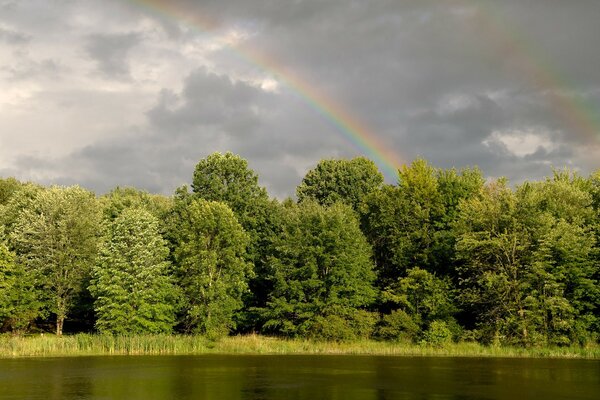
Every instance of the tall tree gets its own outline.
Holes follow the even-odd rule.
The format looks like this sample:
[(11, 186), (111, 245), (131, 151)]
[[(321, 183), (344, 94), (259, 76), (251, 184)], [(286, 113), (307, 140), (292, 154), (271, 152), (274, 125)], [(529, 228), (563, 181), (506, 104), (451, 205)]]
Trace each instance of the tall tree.
[(481, 173), (475, 169), (454, 170), (444, 171), (433, 167), (424, 160), (419, 159), (400, 170), (398, 186), (386, 186), (368, 195), (360, 209), (362, 228), (374, 249), (380, 284), (384, 287), (395, 282), (413, 268), (421, 268), (437, 275), (454, 277), (454, 249), (455, 239), (451, 224), (457, 217), (457, 208), (461, 201), (472, 196), (479, 191), (483, 184)]
[(222, 203), (197, 199), (193, 199), (179, 209), (180, 222), (175, 237), (176, 242), (174, 254), (177, 265), (177, 276), (184, 295), (183, 304), (185, 330), (216, 336), (227, 335), (235, 326), (235, 313), (242, 308), (242, 296), (248, 289), (248, 280), (253, 274), (252, 266), (245, 258), (248, 241), (248, 237), (229, 207)]
[(0, 206), (4, 205), (8, 202), (15, 192), (16, 192), (24, 185), (17, 180), (13, 178), (8, 178), (4, 179), (0, 178)]
[(169, 251), (159, 232), (157, 219), (145, 210), (137, 208), (127, 208), (120, 213), (118, 217), (108, 224), (99, 253), (98, 261), (93, 269), (90, 290), (95, 299), (94, 306), (97, 317), (96, 327), (100, 332), (117, 334), (170, 333), (175, 322), (175, 315), (177, 292), (168, 274), (170, 264), (166, 261)]
[(4, 228), (5, 235), (8, 235), (9, 247), (14, 247), (10, 235), (14, 229), (20, 214), (23, 210), (31, 208), (34, 200), (43, 189), (41, 186), (30, 183), (15, 186), (11, 184), (7, 185), (10, 189), (5, 188), (4, 197), (4, 204), (0, 204), (0, 223)]
[(161, 222), (168, 214), (172, 206), (172, 199), (163, 195), (151, 194), (147, 192), (130, 187), (118, 187), (99, 198), (99, 200), (103, 210), (103, 214), (105, 219), (113, 220), (118, 217), (123, 210), (130, 208), (142, 208), (150, 213)]
[(16, 222), (14, 230), (10, 236), (14, 245), (20, 262), (24, 264), (28, 271), (35, 276), (36, 284), (44, 294), (47, 309), (56, 315), (56, 333), (61, 336), (65, 319), (73, 306), (73, 302), (82, 290), (96, 257), (99, 227), (99, 209), (96, 198), (92, 193), (75, 186), (65, 188), (56, 186), (46, 190), (38, 191), (28, 208), (22, 210)]
[(308, 172), (297, 189), (297, 195), (300, 202), (307, 200), (313, 200), (322, 205), (331, 205), (337, 202), (342, 202), (357, 210), (365, 196), (381, 187), (384, 180), (383, 176), (372, 161), (364, 157), (359, 157), (349, 160), (337, 159), (323, 160), (318, 163), (316, 167)]
[(531, 269), (531, 293), (529, 300), (535, 313), (537, 327), (546, 340), (553, 344), (568, 344), (573, 341), (583, 342), (590, 339), (589, 332), (593, 332), (598, 325), (597, 309), (600, 298), (597, 276), (598, 267), (593, 258), (594, 248), (597, 239), (594, 230), (594, 218), (593, 199), (588, 190), (588, 182), (579, 176), (568, 171), (555, 171), (554, 176), (541, 182), (523, 184), (517, 191), (523, 210), (521, 218), (527, 225), (534, 244)]
[(371, 249), (359, 228), (357, 218), (349, 206), (337, 204), (327, 208), (310, 201), (306, 201), (297, 206), (293, 205), (288, 210), (285, 227), (275, 249), (275, 253), (270, 261), (273, 286), (264, 315), (265, 320), (264, 331), (294, 336), (311, 334), (319, 336), (326, 329), (346, 331), (357, 330), (368, 316), (360, 312), (372, 303), (376, 293), (372, 284), (375, 277), (371, 257)]
[(251, 217), (250, 213), (254, 203), (258, 200), (268, 200), (266, 190), (258, 185), (258, 177), (254, 171), (249, 169), (247, 161), (235, 154), (228, 152), (224, 154), (214, 153), (203, 159), (197, 164), (194, 173), (192, 187), (194, 194), (198, 197), (206, 200), (223, 202), (227, 204), (242, 221)]
[(526, 341), (531, 323), (526, 305), (527, 287), (527, 270), (523, 267), (529, 263), (531, 255), (531, 237), (519, 216), (518, 201), (513, 191), (501, 180), (486, 187), (479, 195), (464, 202), (456, 225), (457, 243), (457, 255), (462, 264), (459, 268), (460, 282), (460, 297), (465, 308), (475, 316), (487, 340)]
[[(267, 260), (274, 238), (278, 236), (281, 231), (281, 208), (277, 200), (270, 200), (265, 189), (258, 184), (258, 176), (248, 165), (247, 161), (237, 155), (228, 152), (224, 154), (214, 153), (203, 159), (198, 163), (194, 172), (192, 187), (193, 192), (191, 196), (187, 194), (185, 189), (180, 189), (177, 195), (179, 201), (188, 196), (188, 201), (192, 198), (199, 198), (211, 201), (221, 202), (229, 206), (248, 235), (249, 239), (245, 259), (252, 264), (255, 273), (249, 282), (251, 292), (245, 293), (245, 303), (249, 309), (264, 305), (266, 301), (266, 294), (270, 287), (266, 277)], [(255, 329), (257, 322), (255, 313), (247, 309), (245, 313), (246, 319), (240, 322), (238, 328), (246, 331)]]
[(16, 333), (23, 333), (34, 319), (40, 315), (41, 303), (39, 299), (39, 293), (35, 290), (32, 276), (28, 275), (22, 265), (17, 263), (14, 253), (9, 250), (3, 241), (0, 234), (0, 331), (5, 330), (9, 330)]

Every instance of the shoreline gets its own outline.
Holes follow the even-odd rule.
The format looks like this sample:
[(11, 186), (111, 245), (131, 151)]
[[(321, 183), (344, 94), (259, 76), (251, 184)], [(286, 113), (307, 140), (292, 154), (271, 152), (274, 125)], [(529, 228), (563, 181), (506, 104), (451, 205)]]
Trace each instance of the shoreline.
[(477, 343), (452, 343), (437, 347), (417, 344), (367, 340), (347, 342), (326, 342), (303, 339), (287, 339), (256, 335), (236, 336), (226, 337), (213, 341), (201, 336), (173, 335), (145, 335), (117, 336), (86, 334), (76, 334), (57, 337), (53, 335), (21, 336), (0, 336), (0, 359), (39, 357), (111, 356), (118, 355), (305, 355), (347, 355), (425, 357), (544, 358), (571, 359), (600, 359), (600, 347), (597, 343), (586, 347), (533, 347), (529, 348), (508, 346), (487, 346)]

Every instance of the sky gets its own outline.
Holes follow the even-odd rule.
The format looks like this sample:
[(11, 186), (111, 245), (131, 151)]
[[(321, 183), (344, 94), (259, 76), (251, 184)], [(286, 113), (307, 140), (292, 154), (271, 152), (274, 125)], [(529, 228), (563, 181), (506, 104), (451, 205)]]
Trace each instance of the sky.
[(0, 177), (12, 176), (45, 184), (80, 185), (102, 194), (116, 186), (133, 186), (156, 193), (170, 194), (179, 186), (190, 183), (195, 164), (209, 153), (231, 151), (247, 159), (273, 197), (292, 196), (305, 173), (321, 159), (374, 155), (389, 184), (395, 181), (392, 170), (421, 156), (440, 168), (478, 166), (489, 179), (505, 176), (514, 183), (551, 176), (553, 168), (570, 168), (586, 175), (600, 167), (600, 0), (559, 0), (197, 0), (0, 0)]

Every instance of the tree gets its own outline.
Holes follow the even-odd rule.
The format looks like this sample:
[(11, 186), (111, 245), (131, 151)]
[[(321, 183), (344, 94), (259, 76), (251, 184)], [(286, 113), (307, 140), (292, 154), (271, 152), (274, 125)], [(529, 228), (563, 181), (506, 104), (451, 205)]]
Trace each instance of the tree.
[(408, 166), (399, 171), (399, 183), (397, 187), (389, 186), (368, 196), (361, 210), (363, 230), (375, 249), (379, 284), (384, 287), (394, 282), (412, 268), (419, 267), (434, 271), (435, 261), (435, 242), (437, 225), (444, 215), (443, 201), (438, 189), (437, 170), (422, 159), (418, 159)]
[(227, 204), (239, 218), (241, 222), (251, 217), (252, 205), (258, 200), (268, 200), (266, 190), (258, 185), (258, 177), (255, 172), (248, 168), (248, 162), (239, 156), (229, 152), (222, 154), (217, 152), (210, 155), (197, 164), (194, 172), (192, 185), (193, 193), (200, 198), (211, 201), (219, 201)]
[(97, 316), (96, 327), (100, 332), (117, 334), (170, 333), (175, 322), (175, 313), (177, 292), (168, 275), (170, 264), (166, 261), (169, 251), (165, 241), (160, 236), (157, 219), (147, 211), (139, 208), (126, 208), (115, 219), (108, 223), (100, 249), (97, 263), (93, 269), (90, 290), (95, 299), (94, 308)]
[(245, 257), (253, 266), (254, 273), (249, 282), (250, 291), (244, 294), (246, 309), (244, 313), (245, 319), (239, 321), (238, 328), (247, 331), (255, 329), (258, 322), (256, 314), (251, 309), (264, 306), (267, 300), (266, 295), (270, 288), (269, 283), (266, 279), (267, 259), (271, 251), (273, 241), (280, 233), (282, 229), (281, 216), (281, 205), (275, 200), (270, 200), (265, 189), (259, 186), (257, 174), (249, 168), (247, 161), (239, 156), (228, 152), (224, 154), (218, 153), (213, 153), (198, 163), (195, 170), (192, 184), (193, 194), (189, 195), (186, 188), (179, 189), (177, 197), (180, 201), (187, 197), (188, 201), (195, 198), (221, 202), (227, 205), (232, 211), (248, 236), (249, 240)]
[(455, 291), (449, 279), (447, 278), (439, 278), (423, 269), (417, 268), (409, 270), (406, 277), (400, 279), (395, 283), (386, 288), (382, 293), (382, 297), (383, 301), (391, 304), (401, 309), (411, 316), (416, 323), (421, 324), (421, 328), (426, 328), (433, 320), (447, 320), (452, 319), (454, 315), (458, 310), (455, 304)]
[(185, 330), (201, 333), (214, 337), (228, 334), (235, 326), (235, 313), (242, 308), (242, 296), (248, 289), (248, 280), (253, 274), (252, 265), (246, 261), (246, 250), (248, 243), (248, 237), (230, 208), (222, 203), (198, 199), (194, 199), (178, 207), (180, 219), (178, 229), (175, 233), (175, 248), (174, 255), (177, 266), (177, 276), (184, 295), (183, 303), (184, 323)]
[(17, 180), (13, 178), (9, 178), (5, 179), (0, 178), (0, 206), (5, 205), (15, 193), (19, 191), (23, 185), (22, 183)]
[(117, 187), (106, 194), (99, 199), (103, 210), (103, 214), (105, 219), (113, 220), (118, 217), (123, 210), (130, 208), (141, 208), (147, 211), (155, 217), (160, 223), (168, 214), (172, 206), (172, 199), (161, 195), (153, 194), (130, 187)]
[(4, 188), (4, 204), (0, 204), (0, 225), (4, 226), (4, 231), (7, 236), (8, 234), (9, 247), (13, 247), (12, 239), (10, 235), (13, 231), (21, 212), (26, 209), (32, 208), (32, 204), (34, 200), (43, 189), (41, 186), (29, 183), (19, 185), (18, 187), (11, 184)]
[(267, 306), (262, 312), (266, 322), (262, 330), (293, 336), (313, 335), (334, 338), (338, 334), (346, 335), (365, 323), (369, 325), (369, 314), (364, 311), (374, 300), (376, 293), (372, 283), (375, 277), (371, 257), (371, 249), (359, 228), (357, 218), (350, 207), (342, 204), (335, 204), (327, 208), (309, 201), (288, 208), (284, 230), (276, 246), (270, 264), (273, 287)]
[(21, 211), (15, 225), (14, 231), (10, 235), (18, 256), (18, 261), (24, 265), (29, 273), (34, 275), (37, 287), (42, 291), (47, 309), (56, 315), (56, 335), (62, 335), (64, 322), (72, 307), (74, 300), (82, 290), (96, 257), (99, 227), (99, 209), (95, 196), (91, 193), (76, 186), (64, 188), (55, 186), (49, 189), (38, 191), (28, 207)]
[(299, 202), (312, 199), (322, 205), (331, 205), (337, 202), (342, 202), (357, 210), (366, 195), (380, 188), (384, 180), (383, 176), (372, 161), (364, 157), (359, 157), (349, 160), (339, 160), (333, 159), (320, 161), (314, 169), (308, 171), (296, 191)]
[(432, 167), (425, 160), (417, 159), (410, 166), (401, 168), (397, 187), (388, 185), (368, 195), (360, 209), (362, 228), (374, 249), (380, 286), (385, 287), (405, 276), (408, 270), (418, 267), (424, 269), (441, 277), (448, 276), (455, 280), (454, 253), (455, 238), (452, 225), (457, 216), (457, 210), (460, 202), (472, 196), (480, 190), (483, 184), (483, 179), (478, 169), (451, 170), (445, 171)]
[(515, 194), (507, 185), (504, 180), (486, 186), (480, 195), (463, 202), (460, 208), (460, 214), (455, 227), (457, 236), (457, 256), (461, 264), (458, 269), (460, 282), (460, 298), (464, 307), (474, 315), (487, 340), (516, 340), (523, 342), (527, 340), (530, 326), (530, 315), (526, 307), (527, 272), (524, 266), (528, 264), (531, 254), (531, 238), (519, 215), (518, 202)]
[(568, 171), (555, 171), (553, 177), (541, 182), (522, 184), (517, 191), (523, 210), (521, 218), (527, 225), (534, 244), (532, 258), (530, 282), (531, 293), (527, 300), (530, 304), (537, 328), (544, 340), (552, 344), (566, 345), (575, 342), (583, 343), (591, 339), (598, 326), (598, 304), (600, 300), (600, 289), (598, 285), (598, 267), (593, 257), (596, 240), (593, 201), (593, 195), (590, 195), (588, 181)]
[(32, 277), (28, 275), (22, 265), (15, 262), (15, 257), (14, 253), (10, 251), (2, 240), (0, 240), (0, 330), (9, 330), (16, 333), (23, 333), (34, 319), (40, 315), (41, 304), (38, 298), (39, 296), (34, 287)]

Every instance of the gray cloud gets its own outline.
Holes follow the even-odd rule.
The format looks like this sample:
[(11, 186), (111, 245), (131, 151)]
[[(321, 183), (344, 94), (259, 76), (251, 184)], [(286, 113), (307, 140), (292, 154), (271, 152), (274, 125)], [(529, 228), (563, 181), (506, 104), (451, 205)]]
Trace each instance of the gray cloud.
[(32, 39), (28, 35), (0, 26), (0, 41), (3, 41), (9, 44), (20, 45), (28, 43)]
[[(600, 166), (600, 122), (594, 121), (593, 110), (600, 110), (600, 52), (594, 51), (600, 32), (600, 3), (595, 1), (566, 2), (557, 0), (457, 1), (326, 1), (274, 2), (269, 0), (177, 1), (177, 8), (209, 22), (198, 26), (178, 22), (167, 14), (153, 13), (126, 2), (58, 2), (44, 20), (40, 2), (31, 0), (10, 7), (11, 29), (32, 38), (29, 71), (14, 59), (1, 69), (20, 77), (21, 83), (1, 82), (16, 92), (8, 101), (34, 107), (34, 100), (61, 109), (56, 118), (77, 122), (83, 109), (89, 116), (89, 137), (76, 147), (65, 142), (65, 151), (50, 155), (21, 146), (10, 159), (0, 151), (0, 171), (50, 182), (80, 183), (103, 192), (116, 185), (132, 185), (165, 193), (190, 180), (195, 162), (213, 151), (234, 151), (248, 159), (272, 194), (282, 197), (292, 193), (305, 171), (323, 157), (351, 157), (361, 153), (306, 93), (307, 88), (334, 103), (364, 124), (407, 162), (420, 155), (443, 167), (479, 165), (487, 176), (508, 176), (514, 183), (551, 174), (551, 166), (568, 166), (587, 173)], [(42, 60), (60, 60), (61, 71), (69, 71), (73, 87), (48, 89), (40, 77), (52, 69)], [(58, 35), (61, 22), (68, 27), (63, 34), (68, 46), (59, 50), (50, 43), (36, 44), (43, 30), (51, 37)], [(298, 76), (301, 87), (288, 86), (279, 74)], [(267, 67), (253, 58), (254, 50), (268, 56)], [(20, 88), (45, 87), (40, 93), (21, 95)], [(0, 104), (0, 124), (18, 117), (2, 113)], [(100, 75), (89, 77), (90, 58)], [(229, 46), (233, 39), (242, 42), (242, 50)], [(114, 116), (120, 107), (127, 112)], [(61, 50), (70, 57), (59, 58)], [(14, 66), (24, 69), (19, 76)]]
[(87, 53), (97, 64), (97, 68), (101, 73), (110, 78), (122, 79), (129, 77), (129, 58), (131, 50), (142, 40), (141, 36), (137, 33), (121, 33), (117, 34), (93, 34), (89, 36), (86, 48)]

